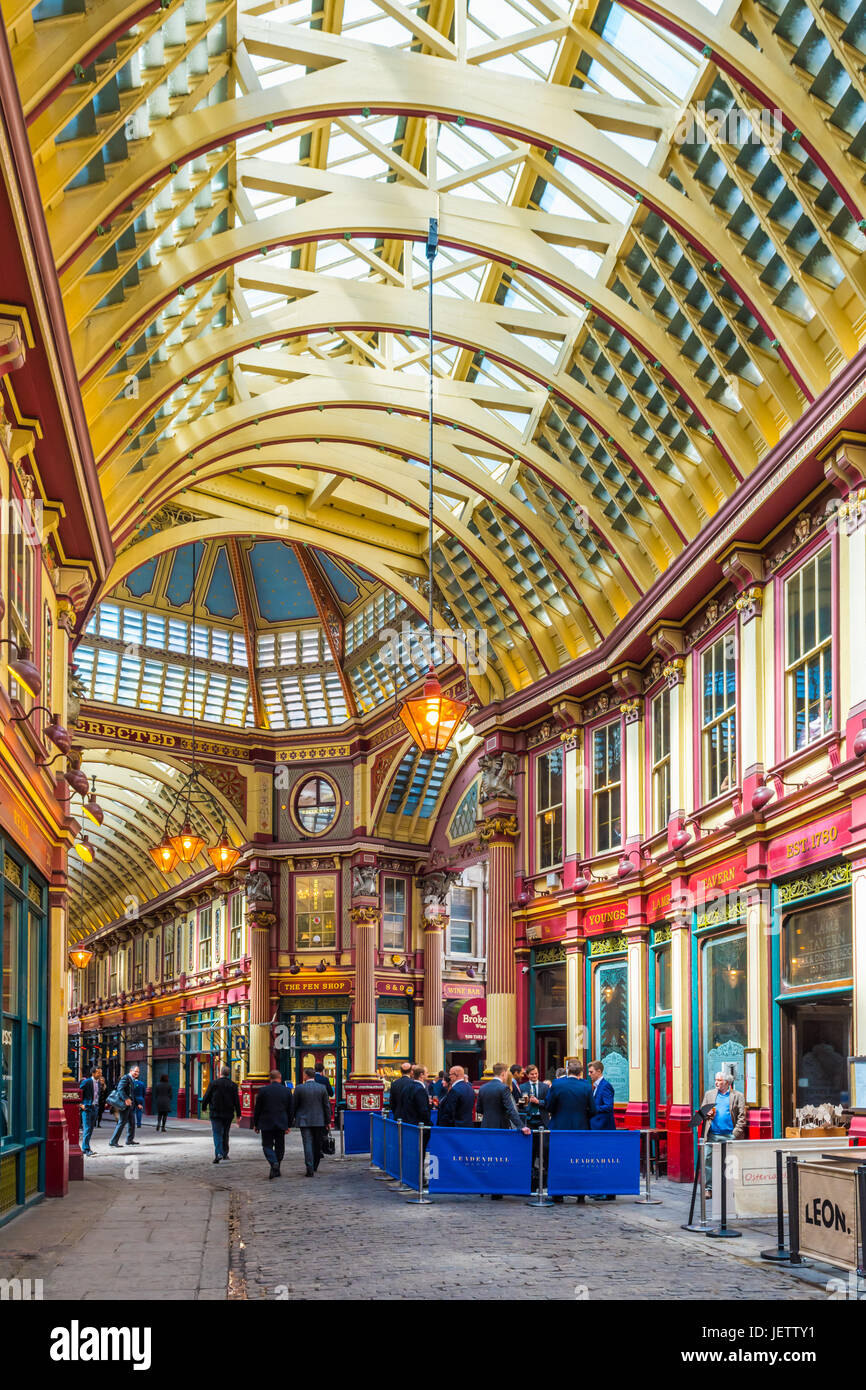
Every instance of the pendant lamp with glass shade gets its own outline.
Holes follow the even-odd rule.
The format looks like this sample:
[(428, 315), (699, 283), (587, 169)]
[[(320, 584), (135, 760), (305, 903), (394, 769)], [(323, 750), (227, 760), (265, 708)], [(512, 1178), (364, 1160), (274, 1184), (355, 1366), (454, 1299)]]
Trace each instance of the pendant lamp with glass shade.
[(446, 749), (468, 710), (465, 704), (444, 694), (433, 667), (434, 631), (433, 524), (434, 510), (433, 383), (434, 365), (433, 312), (433, 265), (438, 249), (438, 219), (430, 219), (426, 249), (429, 270), (428, 289), (429, 368), (428, 446), (429, 450), (428, 523), (428, 620), (430, 665), (421, 696), (404, 700), (400, 709), (400, 717), (417, 747), (424, 752), (440, 752)]

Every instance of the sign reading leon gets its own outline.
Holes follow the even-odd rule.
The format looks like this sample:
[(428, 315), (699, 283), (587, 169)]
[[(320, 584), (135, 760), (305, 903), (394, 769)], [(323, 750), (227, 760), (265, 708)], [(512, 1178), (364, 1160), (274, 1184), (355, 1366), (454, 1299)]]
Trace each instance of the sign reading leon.
[(484, 1040), (486, 1036), (487, 1019), (486, 1012), (486, 1000), (483, 996), (466, 1001), (460, 1008), (457, 1017), (457, 1036), (459, 1040), (473, 1041)]
[(801, 1251), (849, 1269), (857, 1268), (858, 1237), (856, 1172), (834, 1171), (823, 1165), (802, 1162), (799, 1169), (799, 1246)]

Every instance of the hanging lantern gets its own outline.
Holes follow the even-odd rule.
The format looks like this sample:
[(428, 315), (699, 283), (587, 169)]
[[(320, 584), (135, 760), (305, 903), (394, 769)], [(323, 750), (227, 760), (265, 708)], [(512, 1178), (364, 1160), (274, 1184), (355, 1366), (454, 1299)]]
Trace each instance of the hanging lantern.
[(232, 847), (228, 840), (227, 835), (224, 831), (217, 846), (207, 848), (207, 852), (218, 872), (228, 872), (233, 868), (239, 857), (240, 852)]
[(422, 697), (404, 700), (400, 712), (400, 717), (418, 748), (424, 751), (440, 752), (446, 749), (467, 711), (467, 705), (443, 694), (440, 683), (431, 670), (426, 679)]
[(196, 834), (188, 821), (178, 834), (171, 837), (169, 842), (175, 851), (179, 860), (185, 863), (191, 863), (204, 848), (205, 841)]
[(157, 867), (164, 873), (169, 874), (178, 862), (178, 854), (171, 843), (165, 835), (158, 845), (150, 847), (149, 852)]
[(95, 784), (96, 780), (94, 776), (91, 782), (90, 793), (88, 798), (84, 803), (82, 807), (83, 814), (87, 816), (90, 820), (98, 826), (102, 825), (104, 818), (104, 814), (103, 810), (96, 799), (95, 790)]
[(95, 857), (95, 852), (93, 847), (87, 836), (82, 836), (80, 839), (75, 841), (73, 846), (76, 852), (83, 862), (88, 863), (92, 863)]
[(50, 723), (44, 728), (44, 736), (48, 739), (65, 755), (69, 753), (71, 746), (71, 737), (68, 731), (60, 724), (58, 715), (52, 713)]
[(29, 650), (23, 647), (16, 647), (16, 656), (8, 662), (8, 666), (16, 681), (22, 687), (36, 700), (41, 693), (42, 685), (41, 676), (38, 669), (29, 658)]
[(88, 966), (93, 957), (93, 952), (84, 948), (76, 948), (69, 951), (69, 958), (70, 962), (74, 968), (83, 970)]

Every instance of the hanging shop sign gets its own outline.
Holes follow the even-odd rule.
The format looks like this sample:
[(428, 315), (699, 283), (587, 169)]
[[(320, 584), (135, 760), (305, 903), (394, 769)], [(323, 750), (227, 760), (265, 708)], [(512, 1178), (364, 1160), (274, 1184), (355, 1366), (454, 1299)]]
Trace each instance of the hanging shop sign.
[(405, 996), (412, 997), (415, 992), (415, 987), (412, 983), (404, 981), (389, 980), (377, 980), (376, 990), (378, 995)]
[(485, 997), (476, 997), (465, 1002), (460, 1008), (457, 1015), (457, 1039), (464, 1041), (480, 1041), (486, 1039), (487, 1025), (487, 1006)]
[(584, 914), (583, 925), (586, 934), (599, 933), (625, 927), (628, 919), (628, 900), (615, 903), (610, 903), (587, 909)]
[(467, 996), (467, 992), (468, 988), (474, 988), (476, 992), (480, 986), (476, 980), (471, 984), (456, 982), (444, 982), (442, 986), (442, 996), (443, 1000), (465, 1000)]
[(301, 979), (293, 978), (279, 982), (277, 989), (280, 996), (297, 995), (315, 995), (348, 993), (352, 990), (353, 981), (350, 976), (336, 976), (324, 974), (314, 979)]
[(805, 865), (835, 856), (841, 849), (849, 844), (851, 839), (850, 828), (851, 813), (849, 809), (817, 820), (771, 842), (768, 851), (768, 864), (771, 875), (781, 875)]

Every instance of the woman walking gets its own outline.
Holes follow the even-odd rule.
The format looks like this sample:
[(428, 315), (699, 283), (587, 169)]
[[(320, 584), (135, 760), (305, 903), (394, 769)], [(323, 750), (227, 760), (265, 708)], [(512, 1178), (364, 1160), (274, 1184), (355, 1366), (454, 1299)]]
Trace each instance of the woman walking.
[(173, 1091), (167, 1074), (162, 1074), (154, 1087), (153, 1102), (157, 1117), (156, 1132), (165, 1132), (166, 1126), (166, 1119), (169, 1112), (173, 1095)]

